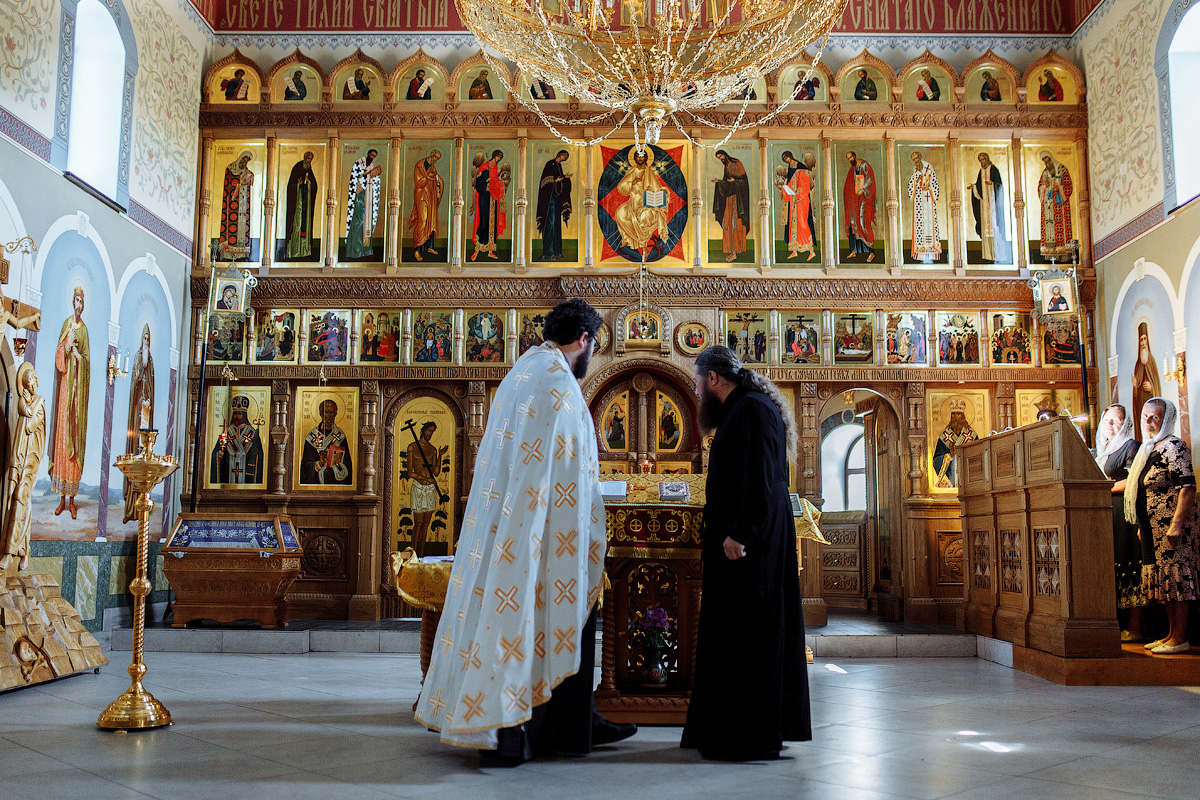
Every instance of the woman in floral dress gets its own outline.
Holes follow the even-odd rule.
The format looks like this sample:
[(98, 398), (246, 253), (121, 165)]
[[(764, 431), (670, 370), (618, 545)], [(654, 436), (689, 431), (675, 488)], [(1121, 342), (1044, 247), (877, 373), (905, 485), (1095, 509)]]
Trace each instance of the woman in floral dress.
[(1142, 444), (1129, 471), (1124, 499), (1126, 520), (1138, 524), (1143, 550), (1143, 589), (1148, 599), (1163, 602), (1171, 625), (1167, 636), (1145, 646), (1154, 654), (1186, 653), (1190, 648), (1186, 634), (1189, 601), (1197, 599), (1197, 542), (1200, 536), (1195, 499), (1196, 489), (1190, 449), (1183, 440), (1173, 435), (1178, 412), (1172, 403), (1156, 396), (1144, 404), (1141, 415)]

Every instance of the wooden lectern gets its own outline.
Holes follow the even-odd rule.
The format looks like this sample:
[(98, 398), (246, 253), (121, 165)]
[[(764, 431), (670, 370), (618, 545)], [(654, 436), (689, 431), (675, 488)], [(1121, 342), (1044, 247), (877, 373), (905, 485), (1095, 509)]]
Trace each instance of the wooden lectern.
[(1078, 432), (1066, 418), (1058, 418), (993, 435), (962, 447), (957, 454), (958, 490), (962, 506), (966, 630), (1062, 658), (1110, 658), (1122, 654), (1116, 608), (1110, 483), (1096, 465)]

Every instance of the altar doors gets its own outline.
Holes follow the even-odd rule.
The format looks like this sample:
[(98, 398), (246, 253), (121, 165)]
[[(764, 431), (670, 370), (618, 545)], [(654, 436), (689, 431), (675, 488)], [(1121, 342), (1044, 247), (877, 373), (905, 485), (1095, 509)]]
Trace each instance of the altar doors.
[(590, 406), (596, 426), (602, 474), (639, 472), (639, 464), (647, 462), (654, 473), (695, 473), (702, 470), (702, 442), (696, 423), (696, 401), (693, 393), (670, 376), (642, 367), (636, 367), (627, 372), (619, 373), (599, 388), (592, 398)]
[(903, 602), (902, 574), (900, 570), (903, 539), (902, 503), (901, 494), (903, 476), (901, 454), (899, 422), (888, 403), (875, 397), (870, 404), (871, 410), (864, 418), (864, 435), (866, 458), (867, 515), (866, 534), (870, 549), (867, 580), (871, 599), (880, 618), (896, 621), (902, 618)]

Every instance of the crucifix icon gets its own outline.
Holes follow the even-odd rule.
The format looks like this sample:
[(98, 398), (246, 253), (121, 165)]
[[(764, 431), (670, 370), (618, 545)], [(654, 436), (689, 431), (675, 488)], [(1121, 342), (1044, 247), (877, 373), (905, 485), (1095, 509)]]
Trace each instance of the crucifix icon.
[(867, 316), (856, 314), (849, 314), (841, 318), (850, 323), (850, 332), (852, 336), (857, 336), (857, 331), (856, 329), (857, 323), (867, 321)]

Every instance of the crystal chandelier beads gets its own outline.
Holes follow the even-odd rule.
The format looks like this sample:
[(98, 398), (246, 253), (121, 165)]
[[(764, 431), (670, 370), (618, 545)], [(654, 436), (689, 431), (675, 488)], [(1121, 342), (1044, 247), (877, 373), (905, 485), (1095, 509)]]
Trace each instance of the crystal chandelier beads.
[[(656, 143), (665, 124), (672, 121), (685, 135), (680, 118), (727, 131), (727, 137), (740, 128), (755, 83), (798, 55), (808, 44), (825, 39), (841, 17), (848, 0), (559, 0), (456, 0), (461, 18), (482, 45), (485, 57), (494, 65), (510, 93), (535, 112), (561, 139), (574, 142), (559, 131), (559, 125), (592, 125), (604, 120), (618, 119), (612, 129), (592, 141), (608, 138), (632, 118), (636, 142)], [(581, 100), (607, 110), (588, 119), (565, 119), (547, 112), (536, 97), (515, 90), (496, 61), (513, 62), (527, 81), (541, 80)], [(741, 101), (742, 109), (733, 125), (716, 125), (699, 113), (731, 101)], [(784, 109), (792, 98), (783, 96), (769, 118)]]

